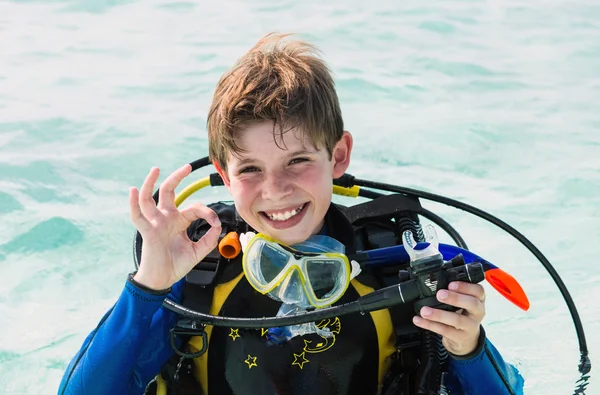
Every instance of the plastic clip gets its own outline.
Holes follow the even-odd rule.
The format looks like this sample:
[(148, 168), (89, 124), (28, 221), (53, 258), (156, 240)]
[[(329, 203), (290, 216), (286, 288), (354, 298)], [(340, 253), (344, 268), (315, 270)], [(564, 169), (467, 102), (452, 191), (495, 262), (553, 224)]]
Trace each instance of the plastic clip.
[[(175, 327), (170, 330), (170, 344), (175, 353), (185, 358), (197, 358), (203, 355), (208, 350), (208, 337), (203, 325), (196, 329), (196, 321), (183, 320), (185, 321), (179, 321)], [(178, 349), (175, 342), (176, 336), (202, 336), (202, 347), (198, 352), (190, 353)]]

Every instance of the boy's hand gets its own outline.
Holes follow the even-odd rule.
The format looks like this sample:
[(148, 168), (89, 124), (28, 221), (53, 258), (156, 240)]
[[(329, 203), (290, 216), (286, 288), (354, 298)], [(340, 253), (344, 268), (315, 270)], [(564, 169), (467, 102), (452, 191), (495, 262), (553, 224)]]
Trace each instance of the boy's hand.
[[(152, 196), (155, 184), (161, 171), (157, 168), (152, 168), (139, 192), (135, 187), (130, 188), (129, 202), (131, 219), (143, 237), (141, 260), (139, 269), (135, 276), (135, 281), (149, 288), (156, 290), (167, 289), (182, 278), (200, 261), (216, 247), (221, 229), (220, 220), (214, 211), (201, 204), (195, 204), (179, 211), (175, 204), (175, 189), (184, 178), (191, 173), (191, 165), (185, 165), (174, 172), (164, 181), (159, 190), (159, 202), (156, 206)], [(192, 242), (187, 235), (186, 230), (195, 219), (205, 219), (211, 226), (210, 230), (197, 242)]]
[(455, 355), (465, 355), (471, 353), (477, 347), (480, 331), (480, 325), (485, 315), (485, 291), (482, 285), (458, 281), (449, 284), (449, 290), (439, 290), (436, 296), (439, 301), (459, 308), (460, 310), (454, 312), (425, 307), (420, 310), (421, 317), (415, 316), (412, 320), (416, 326), (434, 332), (443, 336), (442, 341), (447, 351)]

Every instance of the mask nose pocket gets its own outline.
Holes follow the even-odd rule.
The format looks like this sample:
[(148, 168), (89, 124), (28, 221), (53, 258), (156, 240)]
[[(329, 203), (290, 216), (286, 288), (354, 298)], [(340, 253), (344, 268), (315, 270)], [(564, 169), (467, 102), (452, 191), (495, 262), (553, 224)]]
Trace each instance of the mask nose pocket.
[(286, 278), (280, 283), (278, 287), (277, 294), (279, 298), (283, 303), (290, 304), (304, 305), (308, 304), (308, 300), (307, 300), (301, 278), (296, 268), (294, 268)]

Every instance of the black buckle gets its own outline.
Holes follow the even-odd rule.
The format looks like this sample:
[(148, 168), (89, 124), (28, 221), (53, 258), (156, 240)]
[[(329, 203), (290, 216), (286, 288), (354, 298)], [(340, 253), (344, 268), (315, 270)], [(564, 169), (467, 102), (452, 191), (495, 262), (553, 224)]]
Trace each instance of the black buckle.
[(206, 286), (212, 284), (218, 271), (221, 258), (218, 248), (215, 248), (186, 275), (186, 282), (195, 285)]
[[(201, 356), (208, 350), (208, 337), (203, 325), (198, 326), (195, 321), (187, 320), (179, 320), (175, 327), (170, 330), (170, 344), (175, 353), (185, 358), (196, 358)], [(198, 351), (194, 353), (190, 353), (178, 349), (175, 343), (176, 336), (202, 336), (202, 348)]]

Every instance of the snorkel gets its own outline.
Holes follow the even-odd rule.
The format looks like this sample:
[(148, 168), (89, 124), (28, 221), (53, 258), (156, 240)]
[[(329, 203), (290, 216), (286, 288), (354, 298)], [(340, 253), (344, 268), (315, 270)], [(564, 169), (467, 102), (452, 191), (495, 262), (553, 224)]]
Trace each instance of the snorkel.
[[(180, 321), (178, 330), (172, 332), (172, 346), (176, 335), (185, 334), (204, 336), (203, 349), (191, 356), (199, 356), (206, 351), (206, 334), (202, 328), (207, 325), (222, 326), (234, 328), (269, 328), (300, 324), (357, 312), (363, 313), (386, 308), (403, 303), (420, 303), (430, 297), (431, 289), (427, 284), (426, 278), (437, 277), (447, 277), (436, 282), (436, 288), (440, 290), (451, 275), (462, 281), (479, 282), (486, 278), (492, 286), (506, 297), (514, 297), (511, 301), (526, 310), (530, 304), (515, 280), (487, 261), (468, 251), (466, 243), (455, 229), (440, 217), (419, 206), (413, 212), (435, 223), (453, 239), (457, 246), (438, 244), (441, 259), (437, 257), (437, 263), (420, 266), (412, 261), (408, 277), (396, 285), (377, 290), (360, 298), (354, 302), (316, 310), (298, 315), (282, 317), (257, 318), (224, 317), (200, 313), (182, 306), (167, 298), (164, 303), (164, 307), (186, 318), (188, 322)], [(375, 199), (391, 194), (398, 194), (417, 199), (423, 199), (444, 204), (473, 214), (501, 228), (519, 241), (541, 262), (559, 289), (567, 305), (573, 321), (578, 339), (580, 355), (579, 371), (582, 375), (576, 393), (583, 393), (588, 381), (591, 367), (584, 330), (574, 302), (561, 278), (546, 257), (523, 235), (506, 223), (484, 211), (464, 203), (442, 196), (409, 188), (355, 178), (348, 173), (334, 181), (334, 193), (345, 196)], [(393, 247), (386, 251), (382, 249), (362, 252), (363, 257), (352, 258), (366, 265), (384, 264), (391, 261), (390, 253), (410, 255), (406, 245)], [(223, 186), (223, 181), (214, 173), (193, 183), (181, 191), (175, 199), (176, 206), (200, 189), (209, 186)], [(142, 236), (136, 231), (134, 242), (134, 261), (137, 268), (141, 256)], [(208, 157), (190, 163), (193, 172), (211, 163)], [(414, 249), (427, 248), (431, 243), (414, 243)], [(158, 202), (158, 190), (153, 197)], [(177, 354), (184, 355), (176, 349)]]

